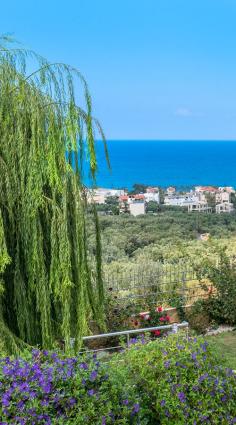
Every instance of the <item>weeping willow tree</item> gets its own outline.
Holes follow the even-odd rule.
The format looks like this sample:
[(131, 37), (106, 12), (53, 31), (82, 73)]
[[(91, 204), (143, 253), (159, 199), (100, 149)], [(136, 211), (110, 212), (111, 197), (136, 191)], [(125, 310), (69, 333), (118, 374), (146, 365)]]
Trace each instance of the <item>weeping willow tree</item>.
[[(81, 337), (89, 331), (89, 322), (92, 318), (103, 327), (103, 289), (101, 275), (101, 263), (99, 228), (95, 210), (95, 220), (97, 252), (97, 272), (92, 277), (87, 253), (85, 205), (83, 195), (83, 163), (88, 162), (91, 179), (95, 179), (97, 167), (94, 134), (98, 130), (103, 138), (103, 134), (98, 122), (92, 117), (91, 99), (86, 82), (79, 71), (67, 65), (59, 63), (51, 64), (31, 51), (22, 49), (4, 37), (0, 41), (0, 280), (0, 336), (11, 342), (22, 341), (31, 345), (38, 344), (44, 347), (52, 347), (56, 339), (63, 338), (67, 350), (70, 346), (70, 337), (75, 338), (75, 349), (80, 345)], [(82, 107), (78, 106), (78, 92), (81, 97)]]

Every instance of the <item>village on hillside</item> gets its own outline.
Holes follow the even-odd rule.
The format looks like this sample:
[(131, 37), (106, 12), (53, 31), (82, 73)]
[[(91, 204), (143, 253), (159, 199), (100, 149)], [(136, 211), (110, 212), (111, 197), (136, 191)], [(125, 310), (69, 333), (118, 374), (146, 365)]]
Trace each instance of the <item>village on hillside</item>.
[(104, 188), (86, 189), (86, 196), (88, 204), (94, 203), (102, 207), (102, 204), (108, 208), (104, 209), (100, 208), (99, 214), (113, 214), (113, 210), (109, 209), (109, 205), (116, 205), (117, 213), (122, 214), (126, 213), (135, 216), (143, 215), (147, 213), (155, 213), (156, 206), (177, 207), (186, 208), (189, 213), (193, 212), (218, 213), (232, 213), (234, 210), (234, 205), (231, 198), (235, 196), (235, 189), (232, 187), (197, 186), (189, 191), (177, 191), (175, 187), (169, 187), (166, 189), (156, 187), (139, 185), (134, 186), (143, 186), (143, 190), (138, 193), (133, 193), (136, 191), (130, 191), (123, 189), (108, 189)]

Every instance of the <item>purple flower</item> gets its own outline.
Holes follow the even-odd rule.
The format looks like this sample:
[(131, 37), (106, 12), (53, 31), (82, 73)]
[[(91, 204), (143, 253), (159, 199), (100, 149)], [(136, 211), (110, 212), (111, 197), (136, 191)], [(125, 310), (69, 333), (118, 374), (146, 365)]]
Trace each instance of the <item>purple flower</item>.
[(135, 414), (139, 412), (140, 408), (140, 407), (139, 403), (135, 403), (133, 407), (132, 413)]
[(76, 403), (76, 399), (72, 397), (72, 398), (69, 399), (69, 402), (70, 406), (74, 406)]
[(185, 392), (179, 392), (177, 395), (181, 403), (185, 403), (186, 401), (186, 397), (184, 393)]
[(201, 375), (199, 379), (199, 383), (203, 382), (209, 375), (207, 374), (209, 373), (204, 373), (206, 374)]
[(96, 380), (98, 373), (96, 371), (92, 371), (90, 375), (90, 378), (89, 378), (91, 382), (94, 382)]
[(170, 417), (171, 416), (169, 410), (166, 409), (165, 411), (165, 415), (166, 417)]
[(81, 363), (80, 363), (79, 367), (82, 369), (87, 370), (88, 368), (88, 367), (87, 363), (83, 362)]
[(184, 349), (184, 346), (182, 345), (177, 344), (176, 346), (178, 350), (180, 350)]
[(170, 361), (165, 361), (164, 363), (164, 367), (167, 368), (171, 367), (170, 366)]
[(166, 403), (167, 402), (163, 399), (163, 401), (162, 399), (160, 403), (161, 407), (164, 407)]
[(95, 390), (94, 389), (90, 389), (89, 391), (88, 389), (88, 394), (89, 396), (93, 396), (95, 394)]
[(129, 404), (129, 400), (128, 399), (124, 399), (126, 400), (123, 400), (122, 404), (123, 402), (123, 405), (128, 405)]

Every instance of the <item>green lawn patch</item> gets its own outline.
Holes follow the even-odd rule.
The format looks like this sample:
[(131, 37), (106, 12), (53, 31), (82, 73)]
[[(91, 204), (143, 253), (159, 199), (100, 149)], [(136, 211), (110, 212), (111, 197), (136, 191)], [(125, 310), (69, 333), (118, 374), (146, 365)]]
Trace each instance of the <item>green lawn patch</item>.
[(214, 336), (210, 336), (206, 339), (211, 342), (214, 346), (215, 349), (218, 354), (222, 355), (225, 359), (227, 367), (229, 367), (235, 370), (236, 370), (236, 331), (233, 331), (229, 332), (225, 332)]

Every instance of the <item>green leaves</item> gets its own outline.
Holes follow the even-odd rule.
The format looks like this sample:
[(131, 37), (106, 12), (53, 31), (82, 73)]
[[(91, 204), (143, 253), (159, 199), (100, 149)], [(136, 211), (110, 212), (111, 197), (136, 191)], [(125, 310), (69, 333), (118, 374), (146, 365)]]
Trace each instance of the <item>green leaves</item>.
[[(1, 177), (0, 188), (0, 271), (5, 282), (0, 287), (0, 292), (5, 287), (2, 310), (5, 325), (12, 334), (30, 344), (40, 344), (45, 347), (51, 347), (56, 338), (65, 340), (66, 349), (70, 348), (70, 338), (74, 337), (79, 344), (82, 335), (88, 331), (90, 318), (99, 316), (99, 323), (103, 324), (103, 286), (101, 276), (101, 253), (97, 258), (97, 273), (92, 282), (87, 249), (86, 224), (84, 211), (83, 196), (82, 168), (84, 160), (83, 152), (87, 147), (90, 173), (94, 180), (97, 167), (95, 145), (95, 127), (100, 130), (98, 123), (92, 118), (92, 103), (87, 84), (79, 71), (67, 65), (58, 63), (51, 64), (35, 53), (15, 46), (14, 42), (5, 37), (0, 42), (0, 170)], [(79, 86), (82, 90), (86, 111), (79, 107), (76, 100), (80, 97)], [(99, 228), (96, 224), (96, 240), (97, 252), (100, 252)]]

